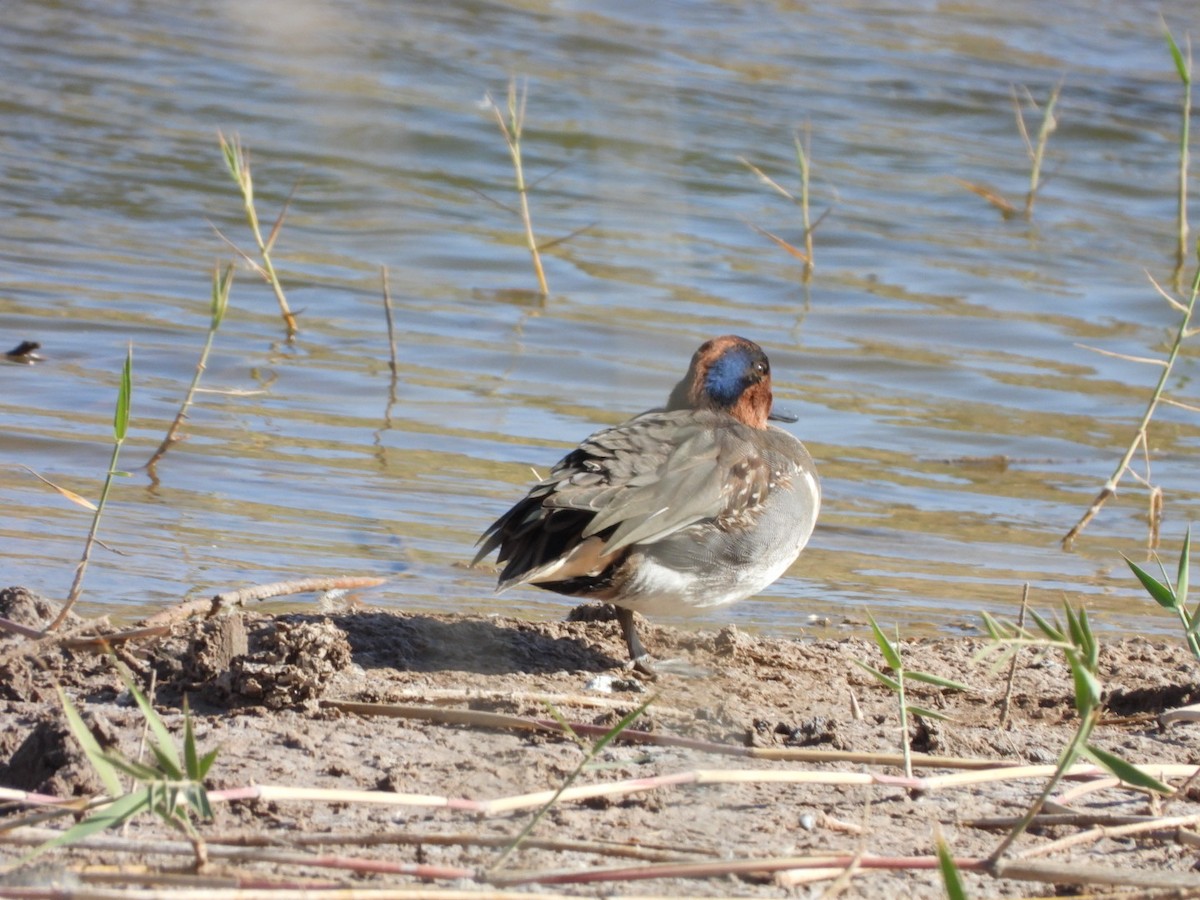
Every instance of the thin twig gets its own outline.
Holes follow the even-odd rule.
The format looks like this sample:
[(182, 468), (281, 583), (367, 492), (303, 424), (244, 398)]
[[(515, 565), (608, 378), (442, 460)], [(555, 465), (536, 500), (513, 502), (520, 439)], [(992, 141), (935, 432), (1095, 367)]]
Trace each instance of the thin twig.
[(1166, 385), (1187, 333), (1200, 290), (1200, 267), (1198, 267), (1191, 284), (1189, 300), (1183, 313), (1172, 344), (1155, 387), (1138, 424), (1137, 430), (1113, 472), (1078, 522), (1071, 528), (1061, 541), (1062, 548), (1069, 551), (1075, 539), (1100, 511), (1106, 501), (1116, 493), (1117, 488), (1139, 447), (1145, 443), (1148, 428), (1166, 389)]
[(390, 351), (389, 364), (393, 379), (398, 375), (397, 360), (397, 342), (396, 338), (392, 305), (389, 286), (389, 275), (387, 266), (382, 266), (381, 271), (382, 293)]
[[(1004, 696), (1002, 700), (999, 727), (1006, 728), (1009, 719), (1011, 698), (1015, 679), (1017, 660), (1020, 649), (1018, 647), (1011, 657)], [(1021, 605), (1017, 624), (1019, 629), (1024, 630), (1030, 589), (1030, 584), (1026, 582), (1023, 589)]]
[(291, 594), (345, 590), (377, 586), (386, 582), (386, 578), (363, 576), (339, 576), (341, 577), (309, 578), (265, 584), (217, 594), (210, 598), (187, 601), (148, 617), (143, 624), (152, 626), (179, 621), (201, 613), (211, 617), (248, 603)]
[(227, 311), (229, 294), (232, 286), (234, 267), (229, 264), (222, 273), (219, 266), (215, 266), (213, 271), (210, 313), (210, 323), (206, 339), (200, 354), (192, 380), (181, 405), (164, 438), (145, 466), (153, 479), (157, 462), (179, 438), (179, 432), (185, 419), (206, 367), (216, 333)]

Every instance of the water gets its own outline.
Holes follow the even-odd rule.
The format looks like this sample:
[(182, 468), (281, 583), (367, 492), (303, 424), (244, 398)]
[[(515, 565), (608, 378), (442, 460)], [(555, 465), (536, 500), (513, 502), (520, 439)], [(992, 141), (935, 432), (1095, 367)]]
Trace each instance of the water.
[[(224, 2), (169, 4), (72, 2), (9, 4), (0, 31), (0, 204), (0, 339), (41, 341), (45, 363), (0, 366), (0, 580), (65, 597), (90, 519), (19, 467), (95, 498), (109, 457), (115, 386), (128, 344), (135, 354), (133, 426), (100, 535), (115, 552), (98, 550), (85, 579), (84, 611), (127, 618), (216, 590), (308, 575), (375, 574), (395, 579), (363, 599), (405, 611), (498, 610), (533, 617), (561, 617), (569, 601), (528, 589), (493, 598), (488, 574), (464, 569), (477, 534), (541, 471), (593, 429), (660, 403), (702, 339), (732, 331), (760, 340), (772, 357), (779, 402), (802, 416), (795, 429), (821, 465), (827, 504), (810, 549), (764, 597), (700, 619), (795, 635), (813, 614), (957, 627), (983, 609), (1012, 613), (1027, 580), (1042, 607), (1081, 598), (1111, 627), (1142, 631), (1171, 627), (1140, 595), (1119, 556), (1143, 553), (1148, 492), (1130, 478), (1069, 554), (1058, 548), (1129, 442), (1158, 370), (1087, 350), (1161, 357), (1178, 320), (1145, 279), (1171, 280), (1179, 86), (1159, 29), (1160, 8), (1180, 38), (1193, 21), (1188, 3), (839, 4)], [(303, 331), (289, 344), (270, 290), (242, 263), (203, 387), (181, 443), (159, 464), (157, 484), (142, 469), (182, 399), (206, 331), (211, 267), (250, 240), (216, 142), (219, 129), (249, 147), (260, 214), (269, 225), (295, 188), (274, 254)], [(1168, 556), (1200, 504), (1196, 413), (1164, 407), (1151, 434), (1151, 480), (1165, 491)], [(524, 155), (535, 225), (542, 241), (580, 232), (546, 252), (550, 297), (540, 300), (522, 240), (506, 147), (482, 100), (487, 92), (502, 104), (511, 75), (529, 85)], [(1029, 167), (1011, 112), (1013, 84), (1042, 99), (1064, 82), (1033, 222), (1005, 219), (955, 179), (985, 183), (1020, 203)], [(797, 185), (792, 133), (810, 129), (814, 216), (830, 211), (817, 230), (814, 278), (750, 224), (800, 243), (799, 213), (738, 161), (745, 158), (791, 189)], [(379, 273), (387, 265), (399, 332), (397, 376), (390, 373)], [(1172, 396), (1195, 403), (1195, 348), (1184, 347)]]

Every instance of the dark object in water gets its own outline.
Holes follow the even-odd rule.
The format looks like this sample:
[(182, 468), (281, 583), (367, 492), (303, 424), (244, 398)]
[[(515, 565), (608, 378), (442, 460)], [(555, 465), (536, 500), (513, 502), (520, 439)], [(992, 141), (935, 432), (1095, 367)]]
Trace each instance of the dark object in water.
[(18, 363), (31, 364), (44, 359), (35, 352), (41, 347), (40, 343), (31, 341), (23, 341), (18, 345), (6, 353), (5, 357), (10, 360)]

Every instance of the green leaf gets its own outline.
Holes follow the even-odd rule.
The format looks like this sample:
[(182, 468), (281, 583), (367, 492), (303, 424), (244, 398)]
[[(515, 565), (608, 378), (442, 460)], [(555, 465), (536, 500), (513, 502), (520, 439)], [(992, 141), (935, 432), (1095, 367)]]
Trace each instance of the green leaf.
[(1098, 764), (1126, 783), (1165, 794), (1173, 794), (1173, 789), (1144, 772), (1136, 766), (1109, 752), (1091, 744), (1087, 744), (1084, 748), (1085, 754)]
[(1132, 571), (1152, 598), (1163, 608), (1174, 611), (1177, 607), (1177, 600), (1174, 589), (1167, 584), (1161, 582), (1127, 557), (1123, 557)]
[(119, 798), (109, 805), (98, 809), (89, 816), (66, 831), (37, 848), (18, 862), (24, 862), (48, 850), (77, 842), (106, 829), (120, 826), (134, 817), (139, 812), (148, 806), (148, 791), (143, 788)]
[(1081, 606), (1076, 613), (1068, 603), (1064, 602), (1064, 608), (1068, 621), (1073, 641), (1083, 654), (1083, 662), (1089, 672), (1097, 672), (1099, 647), (1090, 625), (1090, 621), (1085, 607)]
[(159, 773), (158, 777), (165, 777), (170, 780), (184, 780), (186, 776), (184, 771), (178, 764), (178, 760), (175, 748), (171, 746), (165, 750), (156, 743), (151, 743), (149, 747), (158, 764)]
[(990, 639), (994, 641), (1000, 641), (1014, 637), (1014, 632), (1005, 625), (1003, 625), (986, 611), (982, 611), (981, 613), (985, 629), (988, 634)]
[(943, 713), (919, 706), (911, 705), (907, 705), (907, 711), (911, 714), (926, 718), (947, 721), (951, 718)]
[(905, 671), (905, 679), (923, 682), (950, 690), (967, 692), (971, 690), (969, 686), (949, 679), (923, 672), (913, 672)]
[(124, 363), (114, 418), (114, 435), (117, 442), (121, 442), (125, 440), (127, 434), (130, 415), (131, 393), (132, 344), (128, 344), (127, 355)]
[(1186, 608), (1188, 598), (1190, 563), (1190, 523), (1185, 532), (1185, 536), (1181, 550), (1178, 565), (1175, 590), (1175, 595), (1180, 608)]
[(967, 900), (967, 896), (961, 875), (946, 843), (939, 835), (936, 845), (937, 858), (947, 898), (951, 900)]
[(871, 613), (867, 614), (877, 644), (889, 668), (899, 672), (902, 668), (902, 660), (898, 650), (885, 635)]
[(230, 263), (222, 272), (215, 266), (213, 277), (211, 312), (211, 329), (216, 330), (222, 322), (227, 310), (229, 296), (235, 267)]
[(1066, 636), (1059, 627), (1051, 624), (1035, 610), (1031, 608), (1027, 612), (1043, 634), (1052, 641), (1063, 643), (1067, 642)]
[(644, 702), (625, 716), (608, 732), (599, 739), (592, 749), (590, 756), (595, 757), (604, 747), (618, 736), (625, 730), (657, 699), (657, 695), (653, 695)]
[(196, 780), (199, 781), (206, 777), (219, 752), (219, 748), (215, 748), (200, 758), (198, 765)]
[(185, 724), (184, 747), (184, 757), (186, 777), (194, 781), (202, 777), (199, 773), (199, 762), (197, 754), (196, 743), (188, 701), (185, 694), (183, 704)]
[(1177, 70), (1178, 77), (1185, 86), (1190, 85), (1191, 79), (1190, 71), (1187, 63), (1170, 30), (1166, 27), (1164, 21), (1164, 30), (1169, 49)]
[(899, 692), (901, 688), (900, 683), (869, 664), (856, 660), (852, 662), (871, 674), (878, 680), (893, 691)]
[(105, 758), (113, 766), (136, 780), (143, 782), (156, 780), (162, 778), (163, 774), (160, 770), (141, 762), (127, 759), (115, 753), (106, 753)]
[(110, 764), (104, 752), (63, 689), (56, 687), (71, 732), (80, 745), (104, 787), (107, 794), (111, 797), (119, 797), (124, 792), (118, 774)]
[(183, 769), (173, 742), (172, 736), (162, 720), (134, 681), (128, 669), (113, 657), (114, 662), (123, 681), (138, 705), (155, 739), (152, 747), (160, 761), (164, 760), (170, 764), (170, 769), (179, 774), (171, 777), (181, 778)]
[(1076, 651), (1067, 651), (1066, 656), (1071, 669), (1074, 683), (1077, 710), (1081, 718), (1087, 716), (1096, 706), (1100, 700), (1102, 689), (1094, 674), (1086, 667)]

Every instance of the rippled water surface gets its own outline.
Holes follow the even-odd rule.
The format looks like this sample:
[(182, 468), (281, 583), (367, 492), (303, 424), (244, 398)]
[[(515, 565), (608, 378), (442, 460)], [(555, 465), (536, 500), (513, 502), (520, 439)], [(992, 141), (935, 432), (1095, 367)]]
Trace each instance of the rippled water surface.
[[(493, 598), (490, 574), (463, 568), (478, 533), (541, 471), (592, 430), (661, 403), (702, 339), (731, 331), (759, 340), (772, 356), (778, 401), (801, 416), (794, 427), (822, 468), (827, 504), (810, 549), (765, 596), (699, 619), (796, 634), (812, 613), (959, 625), (983, 608), (1011, 613), (1027, 580), (1043, 607), (1080, 595), (1111, 625), (1140, 630), (1171, 626), (1141, 598), (1119, 557), (1145, 547), (1148, 490), (1130, 478), (1069, 554), (1058, 547), (1130, 442), (1158, 370), (1091, 351), (1161, 357), (1179, 320), (1146, 279), (1172, 280), (1180, 87), (1162, 37), (1159, 10), (1180, 36), (1197, 21), (1189, 4), (1130, 3), (472, 3), (304, 2), (68, 3), (12, 4), (0, 32), (0, 342), (41, 341), (44, 363), (0, 366), (0, 580), (65, 597), (91, 516), (42, 486), (22, 466), (95, 498), (109, 458), (118, 371), (129, 343), (134, 353), (133, 427), (107, 511), (84, 590), (86, 610), (127, 616), (216, 590), (314, 574), (394, 575), (364, 600), (404, 610), (502, 610), (532, 617), (562, 616), (568, 600), (528, 589)], [(295, 189), (274, 253), (302, 332), (288, 343), (272, 293), (243, 262), (186, 435), (150, 476), (142, 469), (179, 405), (206, 333), (211, 267), (251, 240), (217, 145), (217, 131), (238, 135), (250, 152), (260, 213), (268, 226)], [(1168, 554), (1200, 505), (1197, 413), (1164, 407), (1151, 433), (1150, 481), (1163, 489)], [(484, 94), (502, 102), (512, 75), (529, 87), (524, 157), (535, 226), (545, 250), (550, 295), (540, 299), (516, 214), (511, 163)], [(958, 178), (1022, 201), (1030, 166), (1012, 115), (1014, 84), (1041, 100), (1063, 83), (1034, 217), (1005, 219)], [(740, 162), (745, 158), (791, 191), (799, 187), (792, 135), (810, 134), (816, 266), (812, 277), (757, 228), (802, 244), (799, 211)], [(391, 375), (379, 277), (387, 266), (398, 331), (398, 372)], [(1196, 350), (1185, 345), (1171, 396), (1195, 404)]]

